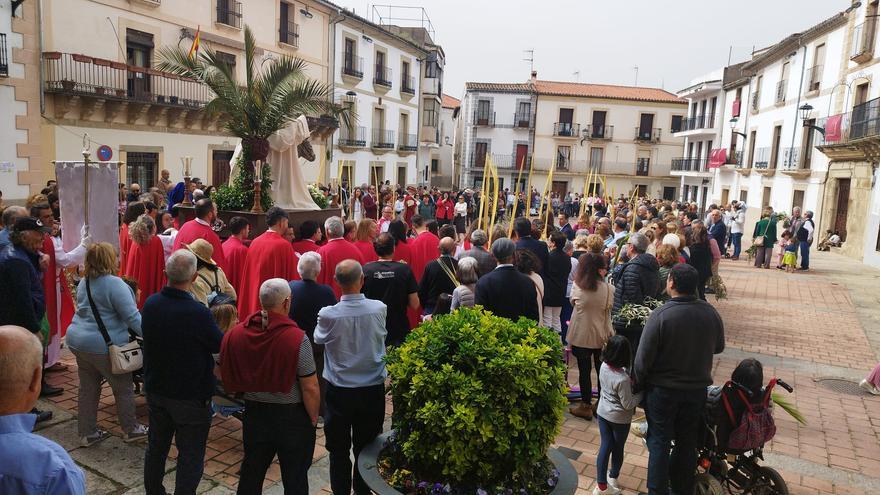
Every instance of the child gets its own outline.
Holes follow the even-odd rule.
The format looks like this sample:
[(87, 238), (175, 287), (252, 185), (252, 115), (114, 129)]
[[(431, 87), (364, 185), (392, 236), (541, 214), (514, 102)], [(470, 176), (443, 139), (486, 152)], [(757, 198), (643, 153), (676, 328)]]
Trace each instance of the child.
[[(597, 457), (597, 485), (593, 492), (594, 495), (615, 495), (620, 493), (617, 481), (623, 462), (624, 449), (634, 411), (642, 397), (641, 393), (633, 394), (631, 379), (626, 369), (631, 363), (632, 351), (628, 340), (619, 334), (610, 338), (606, 344), (602, 357), (603, 363), (600, 368), (599, 379), (601, 392), (596, 415), (599, 426), (601, 441)], [(611, 457), (611, 469), (607, 468)]]
[[(214, 373), (217, 381), (215, 393), (211, 403), (214, 414), (219, 414), (223, 417), (235, 416), (240, 418), (240, 415), (244, 409), (243, 402), (227, 395), (220, 380), (219, 354), (214, 354), (215, 365)], [(218, 327), (224, 334), (238, 324), (238, 315), (236, 306), (229, 304), (220, 304), (209, 308)]]
[(798, 246), (794, 239), (791, 236), (789, 232), (784, 232), (783, 238), (787, 239), (784, 249), (784, 253), (782, 265), (783, 265), (787, 273), (793, 273), (795, 269), (797, 261), (797, 250)]
[[(784, 269), (783, 263), (783, 259), (790, 239), (791, 239), (791, 233), (787, 230), (782, 233), (776, 245), (777, 255), (777, 263), (776, 267), (781, 270)], [(797, 248), (795, 246), (795, 251)], [(796, 250), (795, 255), (796, 257)]]

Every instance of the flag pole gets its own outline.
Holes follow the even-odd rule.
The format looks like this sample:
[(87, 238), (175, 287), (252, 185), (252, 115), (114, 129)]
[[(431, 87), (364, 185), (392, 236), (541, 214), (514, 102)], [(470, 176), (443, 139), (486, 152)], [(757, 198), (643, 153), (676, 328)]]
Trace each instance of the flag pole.
[(485, 208), (485, 203), (487, 199), (486, 195), (487, 179), (488, 167), (487, 169), (488, 159), (488, 152), (484, 162), (482, 184), (480, 192), (482, 197), (480, 203), (478, 224), (477, 228), (482, 230), (483, 224), (483, 216)]
[[(550, 202), (548, 197), (548, 201), (545, 213), (544, 224), (542, 230), (541, 239), (546, 241), (546, 234), (548, 230), (550, 212), (552, 209), (552, 202)], [(554, 165), (551, 169), (549, 174), (547, 183), (548, 187), (548, 194), (552, 190), (551, 186), (556, 164), (554, 162)]]

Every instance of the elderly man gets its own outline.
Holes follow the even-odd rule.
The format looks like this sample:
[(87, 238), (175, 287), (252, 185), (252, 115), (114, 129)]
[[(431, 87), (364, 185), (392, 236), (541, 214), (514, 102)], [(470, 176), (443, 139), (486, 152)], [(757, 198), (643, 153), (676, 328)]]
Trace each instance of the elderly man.
[(394, 214), (393, 209), (391, 205), (387, 205), (382, 208), (382, 215), (378, 222), (380, 234), (381, 233), (389, 232), (388, 231), (390, 224), (394, 219)]
[(453, 255), (456, 248), (456, 244), (453, 238), (445, 237), (439, 241), (439, 258), (432, 260), (425, 268), (419, 286), (419, 299), (426, 315), (433, 314), (439, 296), (445, 293), (451, 295), (457, 286), (454, 277), (458, 264)]
[(165, 464), (173, 437), (178, 451), (175, 488), (174, 493), (194, 494), (203, 472), (206, 444), (211, 424), (212, 411), (210, 399), (215, 389), (213, 354), (219, 353), (223, 336), (208, 309), (191, 297), (191, 285), (196, 277), (196, 256), (190, 251), (183, 249), (173, 252), (167, 261), (165, 269), (168, 285), (147, 299), (142, 310), (142, 322), (144, 362), (144, 383), (149, 413), (149, 430), (144, 469), (145, 490), (149, 494), (165, 494), (163, 480), (166, 470)]
[(617, 265), (612, 274), (615, 290), (612, 312), (613, 316), (612, 320), (615, 331), (628, 339), (634, 351), (638, 348), (642, 332), (642, 326), (638, 323), (620, 319), (615, 317), (626, 304), (644, 305), (646, 298), (656, 298), (660, 291), (659, 264), (654, 256), (646, 253), (649, 241), (643, 234), (635, 233), (630, 236), (626, 245), (625, 257), (628, 261)]
[(813, 236), (815, 229), (815, 225), (813, 219), (813, 211), (806, 211), (795, 234), (796, 239), (800, 250), (801, 258), (801, 265), (798, 270), (806, 271), (809, 270), (809, 264), (810, 248), (813, 242)]
[(713, 306), (697, 298), (699, 276), (696, 269), (687, 264), (678, 264), (671, 268), (666, 284), (666, 291), (672, 298), (649, 316), (634, 362), (634, 372), (637, 385), (646, 390), (645, 400), (648, 423), (647, 444), (649, 451), (647, 486), (651, 495), (672, 493), (689, 494), (694, 492), (693, 484), (700, 419), (706, 400), (706, 387), (713, 383), (712, 373), (713, 355), (723, 352), (725, 345), (722, 319)]
[(407, 316), (407, 309), (417, 309), (420, 303), (418, 293), (418, 285), (410, 268), (407, 264), (394, 261), (396, 240), (392, 235), (385, 233), (379, 235), (374, 244), (375, 251), (378, 256), (378, 261), (366, 264), (363, 268), (365, 280), (363, 292), (367, 298), (381, 301), (388, 305), (386, 327), (387, 332), (386, 346), (394, 346), (402, 344), (411, 329)]
[(461, 253), (457, 258), (459, 260), (465, 257), (473, 257), (477, 262), (478, 277), (481, 277), (491, 272), (497, 266), (497, 262), (494, 256), (486, 250), (485, 246), (489, 240), (486, 231), (479, 229), (475, 229), (471, 234), (470, 238), (472, 248)]
[[(360, 451), (381, 433), (385, 413), (384, 381), (387, 374), (384, 363), (387, 309), (385, 303), (365, 298), (361, 291), (365, 279), (359, 262), (349, 259), (340, 262), (336, 267), (335, 280), (343, 292), (339, 304), (321, 309), (315, 333), (315, 342), (325, 345), (325, 368), (323, 374), (328, 383), (326, 398), (325, 438), (330, 460), (331, 487), (334, 494), (350, 494), (352, 490), (352, 465), (350, 456), (352, 448), (356, 467)], [(355, 467), (354, 472), (354, 492), (359, 495), (372, 493)]]
[(199, 238), (207, 240), (214, 247), (213, 258), (217, 264), (225, 273), (229, 272), (221, 242), (217, 234), (213, 231), (212, 226), (217, 217), (217, 209), (215, 204), (209, 199), (202, 199), (195, 202), (195, 218), (183, 224), (174, 240), (173, 249), (175, 251)]
[(335, 216), (328, 218), (325, 222), (325, 230), (329, 241), (317, 251), (321, 258), (321, 267), (318, 282), (324, 284), (329, 285), (333, 288), (334, 294), (338, 299), (341, 295), (343, 291), (333, 278), (337, 265), (341, 262), (348, 259), (354, 260), (361, 264), (365, 263), (364, 262), (361, 252), (351, 243), (344, 239), (344, 223), (340, 217)]
[(8, 206), (2, 213), (2, 220), (4, 228), (0, 232), (0, 251), (10, 244), (9, 237), (11, 231), (17, 219), (28, 217), (28, 211), (26, 208), (19, 206)]
[(277, 453), (279, 460), (283, 485), (286, 493), (309, 493), (307, 473), (312, 461), (316, 436), (315, 429), (318, 418), (320, 395), (311, 345), (305, 334), (288, 315), (291, 304), (291, 290), (286, 280), (275, 278), (262, 283), (259, 294), (262, 313), (240, 323), (224, 336), (220, 359), (224, 389), (244, 394), (245, 412), (243, 423), (244, 456), (238, 493), (261, 493), (265, 474)]
[(722, 214), (718, 208), (712, 210), (709, 216), (708, 233), (710, 237), (716, 240), (718, 248), (722, 250), (724, 249), (727, 235), (727, 227), (724, 222)]
[(42, 436), (31, 433), (35, 424), (36, 416), (30, 413), (41, 391), (43, 353), (41, 344), (36, 336), (20, 326), (5, 325), (0, 327), (0, 493), (11, 494), (49, 493), (59, 495), (70, 494), (77, 495), (86, 493), (84, 473), (75, 464), (64, 448)]
[(479, 279), (476, 285), (475, 304), (481, 305), (487, 310), (498, 316), (505, 317), (515, 321), (524, 316), (538, 322), (540, 318), (535, 285), (529, 277), (519, 272), (513, 265), (516, 250), (516, 246), (510, 239), (501, 238), (494, 241), (492, 245), (492, 254), (498, 261), (498, 265), (493, 271)]

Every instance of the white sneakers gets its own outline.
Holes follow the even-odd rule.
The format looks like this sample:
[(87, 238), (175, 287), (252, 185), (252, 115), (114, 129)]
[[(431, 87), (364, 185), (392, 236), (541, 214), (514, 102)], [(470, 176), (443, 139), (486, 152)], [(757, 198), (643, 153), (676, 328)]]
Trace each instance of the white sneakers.
[(608, 475), (607, 480), (608, 487), (604, 490), (601, 490), (597, 485), (593, 491), (593, 495), (617, 495), (621, 493), (620, 489), (617, 482), (617, 479), (609, 476)]
[(871, 394), (876, 395), (880, 395), (880, 390), (871, 383), (864, 379), (860, 381), (859, 386), (864, 390)]

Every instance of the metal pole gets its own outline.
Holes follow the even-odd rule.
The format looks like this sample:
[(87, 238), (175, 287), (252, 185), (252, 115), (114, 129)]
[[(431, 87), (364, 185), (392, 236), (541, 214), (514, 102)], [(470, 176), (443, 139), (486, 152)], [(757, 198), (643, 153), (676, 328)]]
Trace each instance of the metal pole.
[(83, 148), (82, 152), (84, 164), (84, 226), (83, 230), (85, 235), (89, 236), (89, 187), (90, 141), (88, 133), (83, 134)]
[(799, 85), (797, 102), (795, 106), (795, 115), (794, 126), (792, 131), (791, 146), (789, 152), (788, 162), (786, 166), (788, 169), (792, 169), (792, 163), (794, 155), (794, 147), (798, 126), (797, 124), (799, 116), (799, 110), (805, 72), (807, 46), (803, 46), (802, 68)]

